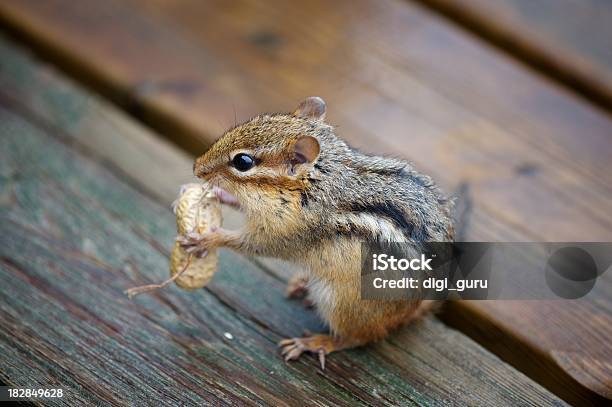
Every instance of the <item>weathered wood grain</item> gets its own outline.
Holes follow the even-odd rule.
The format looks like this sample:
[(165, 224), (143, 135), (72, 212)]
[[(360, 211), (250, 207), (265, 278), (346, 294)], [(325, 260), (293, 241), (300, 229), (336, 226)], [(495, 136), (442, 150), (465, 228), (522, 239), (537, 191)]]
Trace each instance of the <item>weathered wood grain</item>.
[[(299, 7), (279, 1), (259, 2), (140, 1), (73, 4), (64, 0), (54, 0), (43, 3), (27, 1), (0, 5), (0, 14), (10, 26), (65, 69), (104, 86), (96, 87), (133, 113), (197, 153), (234, 121), (234, 108), (239, 120), (262, 111), (290, 110), (301, 97), (318, 93), (328, 101), (330, 121), (339, 125), (339, 133), (353, 144), (366, 150), (408, 157), (451, 191), (461, 182), (468, 182), (475, 202), (467, 240), (609, 240), (612, 235), (612, 146), (610, 117), (568, 92), (421, 8), (404, 1), (371, 2), (302, 2)], [(521, 312), (515, 312), (513, 305), (477, 303), (456, 308), (491, 324), (516, 342), (518, 349), (531, 349), (532, 353), (514, 352), (506, 359), (519, 366), (530, 362), (532, 354), (547, 360), (531, 371), (539, 381), (549, 383), (569, 401), (606, 393), (604, 387), (588, 384), (551, 355), (571, 349), (585, 331), (597, 332), (600, 326), (612, 324), (610, 313), (602, 313), (599, 319), (587, 318), (589, 307), (579, 303), (559, 303), (546, 308), (534, 303), (519, 303)], [(609, 342), (596, 342), (582, 348), (583, 360), (601, 360), (600, 345), (606, 356), (612, 351)], [(537, 330), (527, 330), (523, 315), (532, 315)], [(602, 381), (609, 379), (593, 363), (593, 373)], [(591, 301), (610, 304), (610, 297), (604, 293)], [(546, 328), (551, 312), (559, 324)], [(277, 276), (276, 266), (266, 263)]]
[[(294, 405), (298, 404), (479, 405), (563, 404), (560, 400), (459, 333), (430, 318), (375, 346), (331, 356), (326, 371), (321, 373), (311, 357), (286, 365), (276, 353), (275, 343), (280, 337), (300, 334), (302, 328), (321, 329), (313, 312), (283, 298), (284, 282), (265, 272), (247, 259), (225, 252), (221, 256), (220, 270), (209, 288), (188, 294), (174, 287), (129, 302), (122, 292), (125, 287), (161, 279), (167, 275), (168, 252), (175, 232), (174, 219), (166, 204), (172, 197), (159, 198), (157, 186), (183, 182), (180, 167), (190, 168), (191, 161), (109, 107), (59, 79), (47, 69), (38, 68), (22, 53), (0, 40), (0, 221), (0, 272), (3, 283), (0, 289), (0, 379), (13, 385), (55, 384), (65, 386), (69, 395), (56, 404), (147, 404)], [(101, 148), (105, 144), (141, 138), (146, 143), (134, 158), (155, 157), (146, 167), (166, 180), (147, 178), (145, 183), (124, 172), (131, 164)], [(165, 173), (156, 167), (176, 169)]]
[(492, 42), (548, 75), (553, 76), (597, 103), (608, 109), (612, 109), (612, 50), (610, 43), (612, 36), (612, 5), (609, 1), (591, 0), (465, 0), (460, 1), (448, 0), (419, 0), (481, 36), (486, 41)]

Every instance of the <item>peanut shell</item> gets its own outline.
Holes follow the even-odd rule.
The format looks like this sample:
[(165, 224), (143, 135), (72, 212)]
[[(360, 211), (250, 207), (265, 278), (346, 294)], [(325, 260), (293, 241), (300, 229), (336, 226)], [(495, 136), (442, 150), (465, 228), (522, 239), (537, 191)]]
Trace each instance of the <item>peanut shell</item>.
[[(193, 183), (184, 185), (181, 189), (181, 193), (175, 205), (178, 235), (185, 235), (191, 232), (206, 234), (211, 228), (220, 226), (222, 221), (220, 205), (211, 188), (207, 185)], [(203, 258), (192, 256), (189, 266), (174, 282), (180, 287), (188, 290), (201, 288), (210, 282), (217, 268), (218, 256), (217, 250), (213, 249)], [(175, 241), (170, 261), (170, 272), (172, 277), (184, 268), (190, 256), (179, 244)]]

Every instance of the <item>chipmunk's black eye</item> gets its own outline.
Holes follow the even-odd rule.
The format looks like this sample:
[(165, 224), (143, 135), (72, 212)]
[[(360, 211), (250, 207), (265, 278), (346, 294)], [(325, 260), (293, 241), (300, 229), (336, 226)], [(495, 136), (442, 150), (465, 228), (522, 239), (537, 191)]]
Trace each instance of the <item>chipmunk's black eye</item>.
[(245, 153), (236, 154), (232, 160), (232, 165), (238, 170), (242, 172), (246, 171), (252, 168), (255, 164), (255, 160), (249, 155)]

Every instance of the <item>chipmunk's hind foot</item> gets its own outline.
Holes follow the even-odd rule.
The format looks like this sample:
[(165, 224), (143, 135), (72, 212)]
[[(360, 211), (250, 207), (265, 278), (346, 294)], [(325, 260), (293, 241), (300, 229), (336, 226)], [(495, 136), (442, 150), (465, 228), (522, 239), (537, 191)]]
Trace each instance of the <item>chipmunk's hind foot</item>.
[(299, 299), (304, 298), (308, 294), (308, 290), (307, 286), (308, 282), (308, 277), (304, 274), (297, 274), (292, 276), (287, 285), (286, 293), (287, 298), (294, 299)]
[(281, 347), (281, 353), (284, 357), (285, 361), (294, 360), (298, 359), (302, 353), (307, 352), (318, 355), (320, 365), (323, 370), (325, 369), (325, 365), (326, 355), (332, 352), (352, 347), (349, 343), (340, 338), (335, 338), (329, 335), (322, 335), (320, 334), (306, 337), (285, 339), (279, 342), (279, 347)]

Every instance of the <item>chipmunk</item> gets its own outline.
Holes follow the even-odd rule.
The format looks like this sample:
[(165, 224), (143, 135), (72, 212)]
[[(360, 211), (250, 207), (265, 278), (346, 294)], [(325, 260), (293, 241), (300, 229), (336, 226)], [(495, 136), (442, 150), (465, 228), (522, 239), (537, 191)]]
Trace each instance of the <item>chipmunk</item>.
[(328, 325), (332, 333), (285, 339), (279, 343), (286, 361), (296, 359), (304, 352), (318, 354), (321, 367), (325, 368), (325, 356), (332, 352), (360, 346), (385, 338), (392, 330), (420, 316), (432, 303), (417, 299), (392, 301), (364, 300), (360, 296), (361, 242), (380, 241), (413, 243), (417, 247), (425, 241), (453, 241), (452, 201), (443, 195), (430, 177), (417, 172), (406, 162), (398, 159), (367, 155), (350, 147), (336, 135), (334, 127), (325, 122), (326, 104), (320, 97), (311, 97), (304, 100), (292, 114), (263, 114), (229, 130), (194, 162), (194, 175), (215, 185), (215, 191), (221, 202), (244, 210), (247, 220), (243, 230), (231, 231), (220, 228), (203, 235), (193, 234), (178, 238), (187, 251), (199, 253), (212, 248), (227, 247), (246, 255), (271, 256), (295, 262), (306, 270), (306, 274), (296, 276), (289, 284), (289, 294), (306, 289), (319, 314)]

